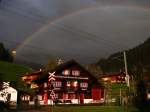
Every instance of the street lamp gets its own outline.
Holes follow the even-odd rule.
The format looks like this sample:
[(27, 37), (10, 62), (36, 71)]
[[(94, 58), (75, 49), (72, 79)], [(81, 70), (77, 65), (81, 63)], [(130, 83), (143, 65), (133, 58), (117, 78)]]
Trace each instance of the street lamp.
[(11, 50), (12, 56), (16, 56), (17, 51), (16, 50), (12, 50), (12, 52)]

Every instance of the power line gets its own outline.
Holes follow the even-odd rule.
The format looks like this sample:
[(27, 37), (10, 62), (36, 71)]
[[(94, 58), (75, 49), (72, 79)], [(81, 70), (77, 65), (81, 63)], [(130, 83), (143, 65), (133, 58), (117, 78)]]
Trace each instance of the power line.
[(24, 11), (20, 8), (15, 7), (15, 8), (10, 5), (6, 2), (2, 2), (1, 6), (0, 7), (2, 9), (3, 9), (8, 12), (11, 13), (21, 16), (22, 16), (31, 20), (33, 20), (37, 22), (43, 23), (48, 22), (48, 18), (40, 15), (35, 15), (35, 13), (27, 12)]
[[(107, 48), (109, 45), (109, 49), (112, 49), (114, 51), (113, 47), (114, 48), (115, 47), (122, 46), (122, 44), (120, 44), (113, 42), (109, 40), (107, 40), (94, 34), (88, 32), (73, 28), (73, 27), (68, 26), (61, 24), (55, 24), (56, 27), (65, 31), (73, 34), (77, 34), (84, 38), (93, 42), (97, 44), (96, 45), (100, 46), (98, 45), (103, 43), (103, 45), (108, 45)], [(96, 39), (98, 38), (102, 39), (100, 40)], [(116, 44), (113, 44), (114, 43)]]

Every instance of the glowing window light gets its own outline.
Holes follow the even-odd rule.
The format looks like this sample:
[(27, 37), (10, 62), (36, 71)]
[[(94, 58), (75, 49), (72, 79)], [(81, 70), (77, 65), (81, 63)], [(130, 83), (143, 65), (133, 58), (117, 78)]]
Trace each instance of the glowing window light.
[(77, 76), (79, 76), (80, 75), (80, 71), (76, 70), (73, 70), (72, 73), (72, 75)]
[(103, 78), (103, 81), (109, 81), (109, 78)]
[(70, 87), (71, 85), (69, 80), (67, 83), (67, 87)]
[(70, 70), (65, 70), (61, 73), (64, 75), (70, 75)]
[(78, 82), (76, 81), (74, 81), (73, 86), (76, 87), (78, 86)]

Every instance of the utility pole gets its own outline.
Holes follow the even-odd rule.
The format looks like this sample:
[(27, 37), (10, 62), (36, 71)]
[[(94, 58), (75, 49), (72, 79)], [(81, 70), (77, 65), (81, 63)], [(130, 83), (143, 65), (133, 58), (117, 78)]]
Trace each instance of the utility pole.
[(128, 74), (127, 61), (126, 55), (126, 51), (123, 52), (124, 56), (124, 64), (125, 68), (126, 80), (127, 85), (129, 88), (130, 90), (130, 80), (129, 82), (130, 78)]
[[(128, 91), (130, 95), (130, 77), (128, 73), (127, 60), (126, 56), (126, 52), (124, 50), (123, 55), (124, 53), (124, 59), (125, 71), (126, 77), (126, 81), (128, 88), (129, 91)], [(129, 104), (131, 100), (129, 95), (129, 102), (128, 102)]]

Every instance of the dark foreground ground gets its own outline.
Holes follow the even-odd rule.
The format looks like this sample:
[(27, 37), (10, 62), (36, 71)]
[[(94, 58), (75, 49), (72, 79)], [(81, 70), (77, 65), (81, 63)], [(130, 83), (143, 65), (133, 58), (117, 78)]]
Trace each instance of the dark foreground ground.
[(137, 108), (130, 106), (126, 107), (128, 106), (124, 107), (120, 106), (74, 106), (68, 105), (66, 106), (56, 106), (52, 107), (48, 106), (44, 107), (30, 108), (25, 108), (21, 107), (23, 108), (7, 111), (8, 112), (140, 112)]

